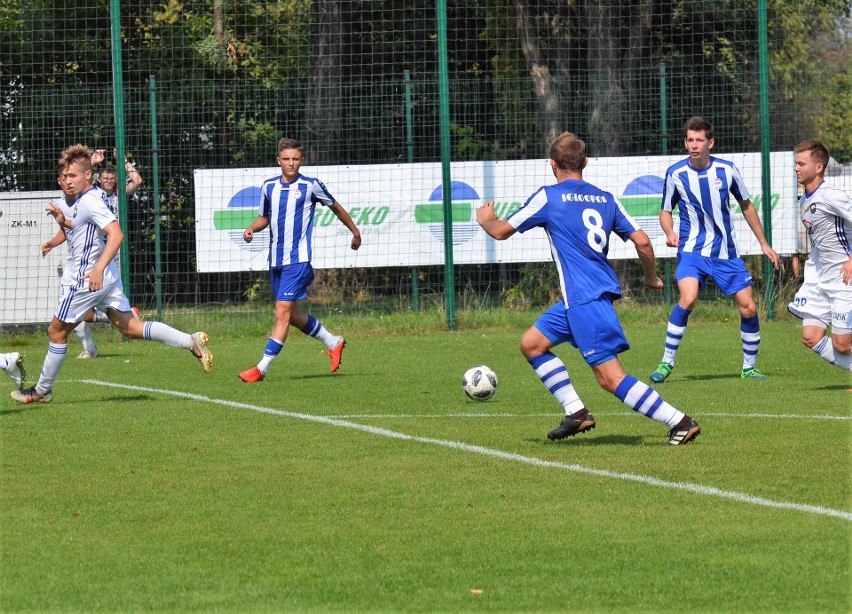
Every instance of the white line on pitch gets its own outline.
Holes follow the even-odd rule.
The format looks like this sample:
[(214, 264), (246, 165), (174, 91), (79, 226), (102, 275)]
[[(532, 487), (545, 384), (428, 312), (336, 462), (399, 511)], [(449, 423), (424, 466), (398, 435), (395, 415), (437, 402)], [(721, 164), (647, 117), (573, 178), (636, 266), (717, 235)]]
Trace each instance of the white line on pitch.
[(390, 430), (322, 416), (277, 410), (261, 406), (178, 391), (115, 383), (96, 380), (80, 380), (81, 382), (100, 386), (166, 395), (226, 406), (250, 410), (267, 414), (293, 418), (356, 430), (384, 437), (434, 445), (536, 466), (559, 469), (601, 477), (624, 480), (722, 498), (760, 506), (798, 511), (839, 518), (852, 522), (852, 513), (825, 507), (773, 500), (755, 496), (692, 483), (666, 481), (655, 477), (590, 468), (579, 465), (545, 460), (459, 442), (411, 435)]
[[(445, 418), (450, 417), (473, 418), (498, 418), (563, 417), (558, 411), (547, 413), (518, 414), (514, 413), (484, 413), (480, 412), (435, 414), (334, 414), (327, 417), (342, 419), (370, 419), (375, 418), (384, 419), (399, 418), (403, 419), (410, 418)], [(740, 419), (750, 418), (828, 420), (838, 420), (843, 421), (852, 420), (852, 416), (812, 415), (786, 414), (760, 414), (738, 413), (714, 413), (702, 412), (700, 413), (690, 413), (697, 419), (705, 417), (728, 417)], [(619, 412), (602, 412), (595, 409), (594, 416), (619, 417), (629, 416), (632, 418), (636, 414), (629, 411)]]

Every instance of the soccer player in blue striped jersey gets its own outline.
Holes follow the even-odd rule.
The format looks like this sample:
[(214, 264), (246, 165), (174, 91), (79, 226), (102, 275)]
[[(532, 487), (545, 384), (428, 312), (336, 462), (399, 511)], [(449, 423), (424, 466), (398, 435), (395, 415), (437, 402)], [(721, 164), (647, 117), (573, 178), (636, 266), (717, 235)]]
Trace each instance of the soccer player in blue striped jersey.
[(559, 440), (595, 428), (596, 421), (577, 394), (563, 361), (551, 351), (556, 345), (567, 342), (577, 348), (593, 371), (600, 386), (636, 412), (671, 427), (666, 445), (684, 445), (697, 437), (701, 429), (696, 421), (666, 402), (652, 388), (625, 372), (617, 356), (630, 348), (612, 304), (621, 296), (620, 284), (607, 258), (610, 233), (633, 242), (643, 267), (645, 286), (660, 290), (664, 284), (656, 274), (653, 248), (648, 238), (613, 195), (582, 180), (582, 172), (587, 163), (584, 142), (566, 131), (550, 147), (550, 166), (558, 183), (538, 189), (520, 209), (504, 220), (498, 219), (492, 201), (477, 209), (477, 221), (487, 234), (498, 240), (504, 240), (516, 233), (540, 226), (546, 232), (559, 277), (563, 300), (554, 305), (525, 332), (520, 343), (521, 351), (542, 382), (563, 406), (565, 415), (560, 425), (548, 433), (548, 439)]
[(266, 181), (262, 185), (259, 215), (244, 231), (243, 237), (246, 242), (252, 242), (255, 233), (270, 227), (269, 263), (271, 288), (275, 301), (275, 322), (262, 357), (256, 366), (239, 374), (240, 380), (250, 383), (262, 381), (273, 361), (283, 349), (291, 325), (324, 343), (327, 349), (326, 354), (331, 360), (331, 373), (338, 370), (346, 343), (343, 337), (333, 335), (313, 316), (300, 312), (298, 303), (307, 297), (307, 290), (314, 278), (311, 262), (314, 213), (317, 205), (327, 206), (352, 233), (351, 248), (356, 251), (361, 245), (360, 232), (351, 217), (320, 180), (302, 175), (299, 170), (303, 161), (302, 145), (296, 139), (282, 138), (278, 143), (277, 162), (283, 174)]
[[(713, 124), (701, 117), (692, 117), (685, 124), (685, 145), (690, 157), (669, 167), (666, 173), (664, 193), (659, 217), (668, 247), (677, 247), (676, 277), (679, 290), (679, 299), (669, 316), (664, 352), (660, 363), (650, 377), (654, 383), (663, 383), (674, 369), (676, 355), (685, 333), (689, 316), (696, 305), (699, 291), (710, 276), (726, 296), (734, 296), (741, 315), (740, 333), (743, 357), (741, 379), (765, 380), (766, 376), (756, 368), (760, 339), (760, 326), (752, 290), (752, 278), (738, 253), (731, 212), (730, 197), (735, 198), (749, 227), (758, 241), (764, 254), (770, 259), (777, 270), (780, 258), (765, 238), (758, 214), (750, 199), (750, 195), (737, 167), (733, 163), (709, 155), (715, 143)], [(676, 205), (679, 210), (680, 230), (675, 233), (672, 212)]]
[(164, 344), (189, 350), (200, 362), (206, 374), (212, 370), (213, 355), (207, 346), (209, 338), (206, 332), (185, 333), (160, 322), (142, 322), (134, 316), (127, 298), (114, 259), (124, 237), (117, 221), (104, 200), (104, 192), (92, 184), (92, 151), (80, 144), (66, 148), (60, 159), (61, 183), (75, 203), (69, 216), (55, 203), (51, 203), (47, 210), (67, 236), (68, 258), (63, 272), (61, 297), (48, 328), (48, 350), (37, 383), (32, 387), (12, 392), (11, 397), (21, 403), (48, 403), (54, 399), (53, 387), (67, 355), (68, 335), (92, 309), (99, 308), (107, 313), (112, 323), (123, 335), (136, 339), (154, 340)]

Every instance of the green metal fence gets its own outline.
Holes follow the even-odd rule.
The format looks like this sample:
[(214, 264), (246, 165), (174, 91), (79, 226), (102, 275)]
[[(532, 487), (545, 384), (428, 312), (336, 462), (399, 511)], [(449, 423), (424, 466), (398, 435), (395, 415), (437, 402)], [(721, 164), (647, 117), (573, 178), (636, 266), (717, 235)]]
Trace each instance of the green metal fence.
[[(200, 194), (196, 170), (274, 169), (275, 143), (280, 136), (294, 136), (305, 143), (308, 166), (361, 168), (342, 185), (322, 176), (332, 190), (354, 195), (343, 206), (369, 208), (358, 195), (372, 195), (394, 164), (411, 168), (412, 178), (382, 187), (392, 217), (399, 202), (422, 203), (430, 165), (438, 165), (443, 208), (451, 210), (458, 163), (495, 162), (501, 178), (470, 182), (480, 198), (510, 196), (495, 191), (530, 180), (527, 161), (542, 160), (532, 180), (547, 184), (546, 142), (564, 129), (580, 134), (614, 186), (629, 183), (631, 167), (607, 160), (682, 154), (682, 122), (694, 113), (707, 116), (717, 125), (717, 154), (761, 153), (750, 190), (772, 204), (770, 180), (791, 173), (789, 166), (771, 167), (769, 153), (789, 151), (802, 138), (822, 138), (840, 162), (852, 160), (850, 29), (847, 2), (585, 2), (473, 0), (422, 5), (394, 2), (139, 1), (131, 4), (105, 0), (80, 3), (0, 0), (3, 37), (0, 41), (1, 120), (0, 191), (7, 196), (54, 190), (58, 153), (75, 141), (129, 157), (146, 182), (121, 212), (128, 243), (123, 263), (128, 294), (149, 312), (171, 309), (253, 313), (252, 304), (267, 304), (263, 268), (200, 272), (199, 211), (212, 199), (229, 198), (242, 186), (225, 182)], [(451, 328), (456, 307), (538, 305), (553, 300), (557, 292), (546, 259), (520, 254), (502, 262), (470, 262), (462, 246), (447, 240), (459, 225), (445, 215), (442, 240), (424, 246), (442, 256), (436, 265), (431, 253), (399, 263), (380, 241), (416, 242), (398, 230), (379, 236), (367, 249), (388, 251), (384, 264), (352, 264), (320, 270), (311, 300), (318, 308), (392, 310), (444, 309)], [(756, 256), (748, 261), (768, 306), (784, 299), (785, 283)], [(5, 266), (4, 294), (44, 273), (11, 256)], [(641, 301), (672, 300), (671, 292), (658, 299), (639, 291), (636, 264), (630, 259), (615, 262), (627, 294)], [(12, 199), (0, 221), (10, 254), (24, 238), (9, 226), (17, 209)], [(797, 233), (793, 218), (787, 227), (766, 229), (777, 238)], [(341, 250), (334, 242), (319, 244), (320, 250)], [(659, 267), (670, 278), (670, 260)], [(222, 239), (222, 253), (236, 248)]]

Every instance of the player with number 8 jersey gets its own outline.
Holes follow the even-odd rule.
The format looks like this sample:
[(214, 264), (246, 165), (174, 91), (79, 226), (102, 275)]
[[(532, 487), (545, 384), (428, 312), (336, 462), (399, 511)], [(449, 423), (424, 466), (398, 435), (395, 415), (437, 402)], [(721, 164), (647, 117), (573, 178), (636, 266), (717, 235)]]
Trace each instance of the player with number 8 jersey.
[(613, 232), (625, 241), (640, 228), (614, 196), (583, 180), (567, 179), (557, 184), (541, 187), (528, 199), (524, 206), (512, 214), (507, 221), (521, 234), (534, 227), (543, 226), (551, 244), (551, 250), (558, 274), (566, 308), (607, 296), (613, 300), (621, 297), (620, 283), (608, 261), (609, 235)]
[(567, 132), (557, 137), (550, 149), (550, 166), (558, 183), (540, 188), (529, 197), (523, 206), (505, 220), (498, 219), (492, 201), (477, 209), (477, 221), (489, 236), (498, 240), (508, 239), (515, 233), (541, 227), (547, 235), (559, 277), (563, 300), (555, 304), (528, 329), (521, 339), (520, 350), (542, 382), (563, 407), (565, 414), (561, 424), (547, 434), (549, 440), (560, 440), (595, 428), (596, 421), (576, 392), (563, 361), (551, 351), (554, 346), (567, 342), (577, 348), (593, 371), (600, 386), (636, 412), (670, 427), (667, 445), (685, 445), (697, 437), (701, 429), (697, 422), (665, 401), (652, 388), (625, 372), (617, 356), (630, 348), (612, 303), (622, 296), (619, 281), (607, 259), (610, 233), (632, 242), (642, 263), (644, 284), (659, 291), (664, 284), (656, 274), (655, 256), (649, 239), (614, 196), (583, 180), (582, 172), (588, 162), (584, 141)]

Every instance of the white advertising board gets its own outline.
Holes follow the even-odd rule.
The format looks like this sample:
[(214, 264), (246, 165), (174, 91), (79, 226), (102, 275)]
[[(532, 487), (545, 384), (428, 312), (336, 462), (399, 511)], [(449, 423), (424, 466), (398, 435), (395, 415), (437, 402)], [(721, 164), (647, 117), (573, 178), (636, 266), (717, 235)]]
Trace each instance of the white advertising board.
[(55, 235), (59, 228), (54, 219), (46, 214), (45, 210), (49, 201), (58, 197), (60, 192), (0, 193), (0, 245), (0, 324), (24, 324), (49, 322), (59, 299), (60, 290), (59, 283), (68, 253), (64, 244), (42, 258), (41, 245)]
[[(318, 206), (315, 220), (313, 267), (330, 268), (443, 265), (444, 261), (442, 190), (442, 169), (439, 163), (402, 164), (302, 167), (303, 175), (319, 178), (350, 214), (362, 232), (362, 247), (357, 252), (349, 249), (350, 233), (329, 210)], [(549, 246), (543, 231), (534, 230), (500, 243), (490, 238), (475, 224), (475, 206), (494, 198), (499, 216), (504, 219), (541, 186), (554, 183), (548, 160), (452, 163), (453, 259), (456, 264), (541, 261), (551, 260)], [(195, 170), (196, 252), (199, 272), (258, 271), (267, 270), (268, 230), (258, 234), (250, 245), (242, 240), (242, 231), (256, 218), (262, 181), (281, 174), (277, 167)], [(674, 257), (676, 250), (666, 247), (658, 220), (665, 170), (683, 155), (590, 159), (583, 178), (616, 196), (652, 239), (658, 257)], [(791, 152), (771, 153), (772, 243), (778, 253), (789, 254), (797, 252), (797, 189)], [(758, 153), (722, 155), (738, 166), (761, 216), (761, 161)], [(758, 245), (735, 203), (733, 213), (740, 252), (744, 255), (761, 253)], [(609, 254), (611, 259), (636, 258), (632, 245), (613, 239)]]

